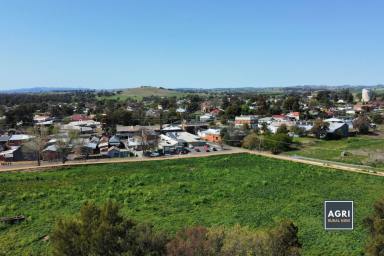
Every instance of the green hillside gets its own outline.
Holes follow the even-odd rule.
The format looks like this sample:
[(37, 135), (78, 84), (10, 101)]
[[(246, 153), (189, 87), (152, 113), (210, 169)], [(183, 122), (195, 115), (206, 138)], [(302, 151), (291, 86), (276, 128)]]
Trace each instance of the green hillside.
[[(58, 218), (76, 213), (86, 200), (92, 200), (101, 203), (112, 197), (123, 206), (122, 213), (139, 221), (147, 221), (153, 223), (156, 228), (172, 233), (187, 225), (200, 225), (213, 226), (218, 225), (231, 226), (237, 223), (255, 228), (270, 228), (282, 219), (291, 219), (299, 228), (299, 237), (303, 244), (303, 255), (360, 255), (367, 238), (367, 233), (362, 224), (362, 219), (370, 213), (375, 200), (384, 195), (384, 178), (380, 177), (345, 172), (245, 154), (238, 155), (159, 161), (153, 161), (119, 164), (82, 166), (46, 172), (24, 173), (0, 173), (0, 216), (26, 215), (27, 220), (19, 224), (10, 226), (0, 225), (0, 255), (44, 255), (49, 253), (49, 241), (44, 241), (43, 237), (47, 235)], [(355, 227), (354, 231), (332, 232), (323, 230), (323, 203), (324, 199), (350, 199), (355, 201)]]
[(154, 96), (165, 97), (181, 97), (186, 95), (186, 93), (180, 92), (175, 90), (158, 87), (143, 86), (141, 87), (133, 88), (117, 90), (117, 94), (113, 96), (104, 97), (104, 98), (113, 99), (117, 99), (124, 100), (128, 98), (133, 98), (140, 99), (144, 97)]

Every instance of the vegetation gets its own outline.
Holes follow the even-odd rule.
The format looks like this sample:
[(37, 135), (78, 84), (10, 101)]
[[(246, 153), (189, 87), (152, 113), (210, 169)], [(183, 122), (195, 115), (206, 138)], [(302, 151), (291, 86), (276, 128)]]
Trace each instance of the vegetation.
[(101, 255), (105, 256), (112, 255), (154, 255), (165, 255), (165, 246), (167, 239), (165, 235), (160, 232), (154, 232), (153, 227), (147, 224), (138, 224), (126, 218), (119, 213), (119, 205), (112, 201), (108, 201), (100, 208), (93, 203), (87, 203), (81, 208), (79, 217), (59, 221), (53, 231), (51, 237), (53, 250), (53, 254), (66, 256), (75, 255), (80, 256), (85, 255)]
[(378, 124), (383, 124), (384, 122), (384, 118), (382, 114), (375, 112), (376, 113), (372, 113), (370, 117), (371, 117), (373, 123)]
[(368, 117), (365, 115), (361, 115), (355, 119), (353, 123), (353, 127), (358, 130), (360, 134), (368, 134), (369, 132), (370, 125), (370, 121)]
[(208, 229), (204, 227), (196, 227), (184, 229), (176, 234), (175, 238), (170, 241), (167, 245), (167, 254), (170, 256), (178, 256), (182, 255), (189, 256), (198, 255), (215, 256), (236, 255), (285, 256), (294, 256), (299, 255), (301, 245), (297, 238), (298, 229), (292, 222), (283, 222), (278, 227), (268, 231), (260, 231), (256, 232), (246, 227), (242, 227), (238, 225), (228, 228), (217, 227)]
[(290, 150), (292, 143), (292, 138), (286, 134), (284, 128), (280, 129), (276, 134), (271, 134), (259, 135), (255, 133), (251, 133), (244, 138), (242, 146), (245, 148), (250, 149), (266, 150), (270, 151), (275, 154)]
[(366, 251), (367, 255), (374, 256), (379, 256), (384, 254), (384, 199), (379, 199), (381, 200), (376, 201), (374, 205), (374, 212), (368, 217), (364, 221), (365, 224), (369, 231), (370, 237), (371, 237), (366, 247)]
[(141, 99), (145, 97), (155, 96), (164, 97), (174, 97), (172, 96), (181, 97), (187, 95), (187, 94), (174, 90), (167, 89), (159, 87), (143, 86), (140, 87), (125, 89), (117, 91), (116, 93), (111, 95), (111, 93), (107, 94), (106, 93), (97, 95), (102, 99), (110, 99), (125, 100), (129, 98)]
[(353, 164), (359, 164), (368, 165), (373, 167), (384, 168), (384, 146), (383, 148), (384, 139), (383, 126), (379, 126), (375, 134), (366, 135), (362, 135), (336, 140), (321, 140), (313, 138), (296, 138), (293, 140), (301, 146), (284, 154), (295, 155), (323, 160), (335, 161)]
[[(0, 173), (0, 216), (13, 216), (21, 214), (26, 215), (26, 220), (20, 224), (10, 225), (0, 225), (0, 254), (13, 255), (42, 255), (50, 253), (52, 241), (43, 239), (51, 232), (58, 218), (67, 218), (78, 212), (84, 202), (91, 200), (97, 204), (101, 204), (111, 198), (122, 205), (121, 212), (122, 216), (128, 216), (138, 222), (148, 222), (153, 224), (155, 230), (160, 230), (171, 235), (183, 228), (201, 225), (209, 228), (219, 226), (232, 227), (236, 224), (254, 229), (270, 229), (276, 227), (283, 220), (290, 219), (299, 227), (298, 236), (303, 246), (302, 255), (356, 255), (363, 251), (369, 234), (362, 224), (362, 220), (369, 215), (370, 206), (384, 193), (384, 180), (380, 177), (338, 171), (244, 154), (239, 155), (147, 162), (73, 167), (46, 172), (22, 173)], [(323, 202), (324, 198), (353, 198), (356, 207), (355, 220), (355, 228), (353, 232), (326, 232), (323, 228)]]
[(293, 223), (286, 221), (270, 231), (256, 231), (237, 225), (232, 228), (225, 228), (217, 227), (208, 229), (204, 227), (197, 227), (187, 228), (177, 233), (174, 238), (168, 238), (163, 232), (155, 231), (150, 224), (138, 224), (120, 214), (118, 204), (110, 200), (99, 208), (93, 203), (85, 202), (80, 211), (80, 216), (64, 220), (59, 220), (51, 235), (53, 254), (67, 256), (75, 255), (79, 256), (94, 255), (106, 256), (111, 255), (134, 255), (138, 256), (151, 255), (187, 256), (200, 255), (219, 255), (261, 255), (276, 256), (285, 255), (290, 256), (299, 255), (301, 245), (298, 240), (298, 229)]
[(321, 119), (316, 119), (314, 123), (312, 128), (311, 131), (316, 137), (317, 138), (321, 138), (326, 136), (327, 132), (329, 129), (329, 123), (325, 122)]

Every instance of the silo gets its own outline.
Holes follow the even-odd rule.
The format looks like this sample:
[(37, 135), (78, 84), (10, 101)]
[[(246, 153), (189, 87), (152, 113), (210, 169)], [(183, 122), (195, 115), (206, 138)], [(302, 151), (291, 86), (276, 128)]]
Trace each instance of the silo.
[(369, 102), (371, 99), (371, 94), (369, 89), (362, 89), (362, 102)]

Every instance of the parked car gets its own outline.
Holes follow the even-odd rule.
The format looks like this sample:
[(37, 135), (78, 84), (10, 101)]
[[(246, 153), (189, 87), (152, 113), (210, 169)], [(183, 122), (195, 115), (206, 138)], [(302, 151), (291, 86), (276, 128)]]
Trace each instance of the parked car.
[(152, 152), (150, 155), (150, 157), (157, 157), (161, 155), (157, 152)]

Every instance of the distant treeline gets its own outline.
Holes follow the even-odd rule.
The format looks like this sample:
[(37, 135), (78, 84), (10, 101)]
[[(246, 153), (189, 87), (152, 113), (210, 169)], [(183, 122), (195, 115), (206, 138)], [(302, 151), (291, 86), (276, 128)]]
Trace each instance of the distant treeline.
[(4, 93), (0, 94), (0, 105), (11, 106), (22, 104), (33, 103), (43, 103), (41, 102), (50, 103), (66, 103), (95, 100), (95, 94), (90, 91), (75, 91), (73, 92), (51, 93), (34, 94), (28, 93), (13, 93), (15, 94)]

